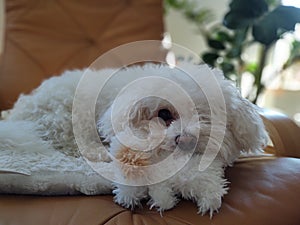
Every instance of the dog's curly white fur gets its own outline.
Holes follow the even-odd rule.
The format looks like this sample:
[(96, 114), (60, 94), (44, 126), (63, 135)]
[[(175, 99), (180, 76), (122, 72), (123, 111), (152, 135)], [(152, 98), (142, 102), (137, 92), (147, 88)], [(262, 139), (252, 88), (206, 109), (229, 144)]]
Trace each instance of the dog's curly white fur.
[[(224, 140), (214, 140), (222, 146), (217, 156), (205, 171), (199, 171), (199, 164), (210, 135), (211, 127), (211, 113), (206, 97), (199, 87), (187, 76), (181, 70), (164, 65), (146, 64), (147, 65), (126, 68), (119, 71), (120, 75), (104, 88), (97, 102), (96, 113), (97, 126), (100, 137), (110, 145), (109, 150), (112, 155), (128, 164), (135, 166), (142, 166), (157, 162), (166, 157), (180, 145), (183, 151), (190, 148), (191, 141), (196, 149), (188, 163), (179, 171), (164, 181), (142, 186), (131, 186), (117, 183), (113, 184), (116, 202), (131, 209), (139, 205), (141, 200), (150, 197), (148, 204), (160, 211), (170, 209), (176, 205), (179, 197), (195, 201), (201, 214), (208, 212), (212, 214), (220, 208), (222, 197), (228, 190), (228, 183), (224, 177), (224, 168), (234, 162), (239, 156), (242, 151), (247, 152), (259, 150), (266, 144), (267, 136), (264, 126), (255, 106), (241, 96), (232, 83), (224, 78), (221, 72), (217, 70), (211, 70), (211, 74), (206, 74), (205, 65), (184, 65), (204, 82), (207, 76), (214, 76), (223, 93), (226, 109), (220, 107), (216, 109), (226, 114), (226, 128)], [(83, 71), (67, 71), (60, 76), (51, 78), (43, 82), (41, 86), (29, 95), (22, 95), (4, 120), (12, 122), (16, 121), (16, 130), (31, 132), (41, 140), (32, 144), (32, 149), (40, 148), (41, 152), (46, 145), (63, 153), (67, 157), (81, 158), (74, 136), (72, 125), (72, 105), (75, 92)], [(181, 103), (182, 110), (194, 110), (198, 115), (198, 123), (189, 124), (185, 114), (179, 114), (177, 109), (164, 99), (157, 97), (150, 97), (137, 101), (137, 97), (145, 87), (138, 87), (129, 94), (125, 91), (120, 94), (124, 101), (115, 106), (113, 102), (121, 87), (133, 80), (142, 76), (151, 76), (153, 75), (169, 79), (178, 84), (185, 89), (195, 104), (195, 109), (191, 109), (187, 102), (179, 96), (175, 96)], [(139, 145), (139, 143), (122, 143), (115, 137), (130, 128), (139, 137), (146, 138), (150, 135), (152, 139), (161, 138), (160, 134), (164, 134), (163, 140), (159, 140), (159, 144), (145, 153), (133, 157), (130, 147)], [(130, 171), (121, 166), (115, 169), (122, 179), (139, 179), (139, 172), (144, 176), (143, 171)], [(174, 94), (167, 83), (161, 83), (151, 87), (158, 97), (162, 93), (166, 96)], [(12, 131), (10, 138), (1, 133), (0, 150), (7, 147), (12, 141), (18, 144), (19, 133), (14, 137)], [(89, 156), (93, 160), (112, 162), (104, 148), (102, 153)], [(85, 72), (101, 76), (110, 74), (116, 70), (107, 69), (98, 71), (89, 70)], [(95, 137), (88, 132), (82, 131), (85, 139), (90, 143), (95, 142)], [(152, 124), (151, 133), (149, 129), (149, 120)], [(113, 108), (115, 113), (113, 118), (111, 117)], [(112, 122), (118, 127), (113, 129)], [(84, 117), (80, 122), (84, 123)], [(199, 139), (196, 143), (194, 138)], [(0, 124), (4, 126), (5, 121)], [(183, 128), (182, 124), (187, 124)]]

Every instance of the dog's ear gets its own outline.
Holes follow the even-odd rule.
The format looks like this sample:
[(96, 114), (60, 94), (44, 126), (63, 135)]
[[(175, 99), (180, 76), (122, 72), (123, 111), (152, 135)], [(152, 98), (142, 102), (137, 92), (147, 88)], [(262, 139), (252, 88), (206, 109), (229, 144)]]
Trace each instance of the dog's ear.
[(241, 96), (240, 92), (238, 90), (232, 82), (224, 78), (222, 71), (215, 69), (213, 69), (214, 74), (219, 81), (221, 86), (225, 102), (226, 102), (227, 124), (228, 129), (231, 131), (234, 138), (241, 151), (248, 152), (253, 152), (261, 150), (264, 148), (268, 140), (268, 136), (266, 131), (262, 120), (259, 114), (260, 108)]
[(268, 136), (265, 127), (261, 118), (259, 114), (259, 108), (246, 99), (242, 98), (238, 92), (236, 91), (232, 97), (232, 101), (228, 109), (228, 116), (229, 128), (232, 131), (233, 135), (241, 150), (247, 152), (253, 152), (257, 151), (262, 150), (262, 148), (266, 146), (268, 140)]

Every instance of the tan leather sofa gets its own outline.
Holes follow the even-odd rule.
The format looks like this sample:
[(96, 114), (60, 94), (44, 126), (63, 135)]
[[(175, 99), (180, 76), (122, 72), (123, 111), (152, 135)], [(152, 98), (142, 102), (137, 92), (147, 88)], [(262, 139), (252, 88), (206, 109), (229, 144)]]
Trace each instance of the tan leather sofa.
[(154, 40), (161, 40), (163, 35), (162, 3), (161, 0), (80, 0), (73, 1), (63, 0), (54, 1), (24, 0), (10, 0), (5, 2), (5, 29), (4, 50), (0, 62), (0, 109), (6, 109), (11, 107), (20, 93), (27, 93), (40, 84), (42, 80), (52, 75), (58, 74), (67, 69), (74, 69), (87, 67), (99, 56), (110, 49), (129, 42), (147, 39)]
[[(285, 116), (266, 112), (263, 117), (274, 146), (267, 149), (271, 156), (241, 158), (233, 167), (226, 170), (226, 176), (230, 182), (230, 189), (229, 194), (225, 196), (220, 212), (214, 216), (212, 220), (207, 216), (198, 215), (196, 205), (189, 201), (182, 201), (173, 209), (165, 212), (162, 216), (158, 213), (145, 207), (131, 211), (114, 204), (111, 195), (99, 196), (54, 196), (50, 197), (34, 196), (0, 195), (0, 225), (14, 224), (19, 225), (60, 224), (97, 225), (101, 224), (130, 225), (159, 225), (207, 224), (222, 225), (269, 225), (300, 225), (300, 158), (300, 137), (300, 128)], [(23, 92), (27, 93), (39, 84), (43, 79), (66, 69), (81, 68), (87, 66), (98, 56), (109, 49), (130, 41), (149, 39), (161, 39), (163, 31), (161, 0), (63, 0), (52, 1), (30, 0), (7, 0), (5, 7), (5, 29), (4, 50), (0, 60), (0, 110), (10, 108), (19, 94)]]

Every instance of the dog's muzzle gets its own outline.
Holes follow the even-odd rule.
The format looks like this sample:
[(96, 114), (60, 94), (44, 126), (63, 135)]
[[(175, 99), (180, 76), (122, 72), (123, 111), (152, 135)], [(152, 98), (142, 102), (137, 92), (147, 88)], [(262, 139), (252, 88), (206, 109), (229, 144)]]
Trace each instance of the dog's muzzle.
[(175, 142), (178, 147), (182, 150), (193, 150), (196, 146), (197, 142), (197, 138), (194, 136), (190, 134), (183, 134), (175, 137)]

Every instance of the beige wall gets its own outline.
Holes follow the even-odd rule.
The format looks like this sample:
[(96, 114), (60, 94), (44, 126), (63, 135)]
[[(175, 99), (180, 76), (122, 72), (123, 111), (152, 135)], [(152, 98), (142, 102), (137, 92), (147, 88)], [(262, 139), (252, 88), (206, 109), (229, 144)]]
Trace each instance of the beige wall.
[[(185, 19), (183, 15), (179, 11), (170, 10), (168, 14), (166, 14), (165, 19), (165, 27), (167, 32), (170, 33), (173, 42), (188, 48), (198, 54), (204, 51), (206, 47), (205, 43), (203, 39), (199, 33), (196, 26)], [(200, 7), (212, 9), (218, 21), (222, 21), (222, 19), (228, 8), (228, 3), (229, 5), (230, 0), (194, 0)]]

